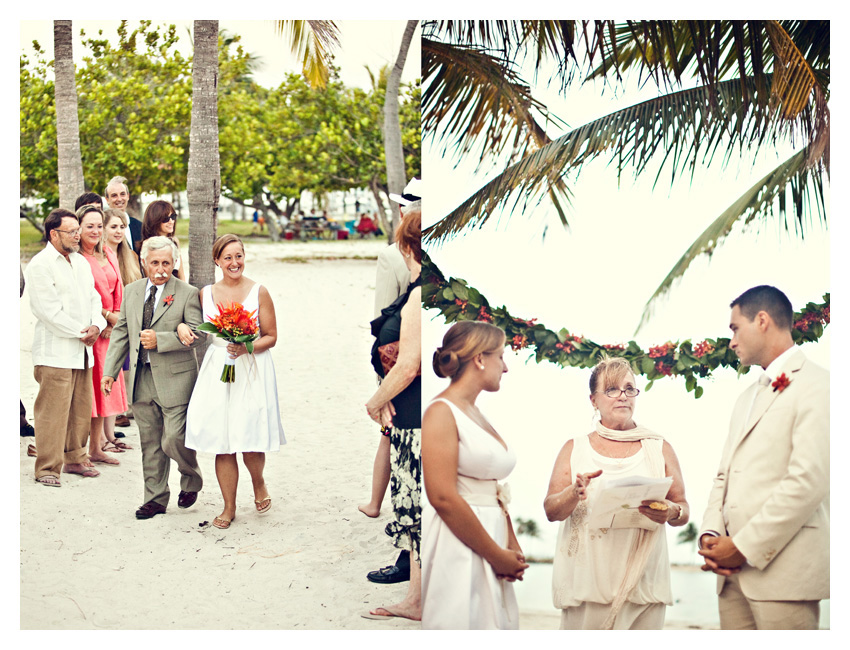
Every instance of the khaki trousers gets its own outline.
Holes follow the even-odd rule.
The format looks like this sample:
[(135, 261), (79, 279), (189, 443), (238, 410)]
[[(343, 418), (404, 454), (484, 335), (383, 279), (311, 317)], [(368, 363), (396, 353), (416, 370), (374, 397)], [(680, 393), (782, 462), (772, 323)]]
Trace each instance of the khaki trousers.
[(793, 629), (818, 630), (819, 625), (819, 601), (760, 601), (748, 599), (742, 592), (737, 575), (733, 575), (726, 578), (724, 586), (719, 596), (719, 609), (721, 629), (727, 630), (758, 629), (786, 630)]
[(144, 484), (144, 504), (153, 501), (167, 507), (170, 495), (168, 480), (171, 459), (176, 461), (181, 475), (181, 490), (197, 492), (201, 490), (203, 482), (194, 450), (187, 449), (184, 444), (187, 404), (170, 407), (161, 407), (151, 372), (148, 364), (142, 364), (138, 366), (134, 384), (133, 409), (134, 417), (139, 428), (142, 453)]
[(34, 405), (34, 421), (37, 456), (35, 462), (35, 479), (49, 475), (59, 477), (64, 464), (78, 464), (87, 461), (87, 443), (90, 429), (93, 397), (92, 368), (73, 369), (36, 365), (34, 369), (34, 377), (40, 386)]

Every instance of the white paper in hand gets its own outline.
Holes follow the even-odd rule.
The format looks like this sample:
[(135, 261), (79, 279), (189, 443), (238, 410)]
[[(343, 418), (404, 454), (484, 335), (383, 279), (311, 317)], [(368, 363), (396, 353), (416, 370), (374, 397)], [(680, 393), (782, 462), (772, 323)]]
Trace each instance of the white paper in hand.
[(638, 508), (643, 500), (664, 500), (672, 483), (672, 477), (658, 479), (641, 476), (633, 476), (624, 478), (600, 481), (595, 487), (595, 495), (592, 505), (588, 523), (590, 528), (641, 528), (650, 530), (659, 525), (640, 513)]

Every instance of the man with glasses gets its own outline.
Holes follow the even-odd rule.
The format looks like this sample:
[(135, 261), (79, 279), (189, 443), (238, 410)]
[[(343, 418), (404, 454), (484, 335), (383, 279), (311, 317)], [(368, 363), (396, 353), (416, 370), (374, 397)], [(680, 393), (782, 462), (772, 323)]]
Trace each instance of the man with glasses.
[(126, 209), (130, 199), (128, 188), (126, 184), (126, 178), (119, 176), (115, 176), (109, 181), (104, 192), (104, 197), (109, 207), (126, 213), (129, 220), (129, 226), (125, 231), (125, 235), (132, 249), (139, 255), (142, 243), (142, 222), (136, 218)]
[(820, 600), (829, 598), (830, 542), (829, 507), (829, 372), (808, 360), (792, 339), (793, 309), (786, 295), (774, 287), (764, 285), (750, 289), (733, 301), (730, 325), (733, 335), (729, 345), (744, 366), (761, 366), (765, 372), (740, 396), (732, 413), (730, 429), (701, 529), (699, 553), (705, 557), (703, 570), (716, 572), (721, 629), (818, 629)]
[(35, 480), (43, 485), (59, 487), (61, 471), (95, 478), (99, 473), (88, 459), (86, 452), (93, 398), (92, 387), (93, 344), (106, 324), (101, 312), (101, 299), (95, 288), (90, 266), (79, 253), (80, 229), (75, 214), (65, 209), (56, 209), (49, 214), (44, 223), (45, 238), (49, 244), (29, 262), (25, 272), (32, 312), (36, 319), (32, 347), (33, 373), (40, 387), (34, 406), (35, 436), (37, 452), (35, 463)]

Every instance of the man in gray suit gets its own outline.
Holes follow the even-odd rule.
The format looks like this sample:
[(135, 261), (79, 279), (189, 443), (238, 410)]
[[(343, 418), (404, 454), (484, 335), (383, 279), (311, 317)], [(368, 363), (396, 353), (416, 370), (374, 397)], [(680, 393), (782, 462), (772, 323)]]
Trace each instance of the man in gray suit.
[(177, 247), (168, 238), (157, 236), (144, 241), (141, 251), (141, 259), (148, 277), (132, 283), (125, 288), (120, 318), (112, 333), (106, 357), (101, 389), (107, 396), (129, 350), (131, 365), (129, 372), (128, 390), (140, 433), (143, 461), (145, 503), (135, 512), (137, 519), (147, 519), (165, 512), (169, 497), (168, 478), (171, 460), (176, 461), (181, 475), (181, 491), (178, 498), (178, 507), (187, 508), (194, 504), (202, 485), (202, 478), (196, 459), (196, 451), (185, 448), (184, 439), (187, 407), (197, 376), (198, 368), (193, 350), (183, 345), (175, 331), (181, 322), (195, 328), (203, 321), (198, 289), (171, 275)]

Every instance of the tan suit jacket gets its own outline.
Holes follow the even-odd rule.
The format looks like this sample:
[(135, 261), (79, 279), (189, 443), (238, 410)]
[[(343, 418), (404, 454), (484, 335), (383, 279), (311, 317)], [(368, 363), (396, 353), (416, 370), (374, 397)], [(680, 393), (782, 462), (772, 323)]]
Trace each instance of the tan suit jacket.
[[(735, 405), (727, 438), (701, 530), (727, 534), (747, 560), (739, 576), (740, 587), (747, 599), (776, 601), (821, 600), (829, 596), (829, 372), (806, 359), (802, 351), (796, 351), (785, 364), (783, 371), (791, 382), (782, 392), (756, 384), (743, 393)], [(717, 594), (722, 590), (726, 578), (718, 575)]]
[[(195, 329), (203, 320), (198, 289), (173, 276), (165, 284), (150, 326), (157, 334), (157, 349), (149, 351), (150, 368), (157, 391), (158, 401), (164, 407), (169, 407), (188, 404), (197, 377), (198, 367), (194, 351), (181, 343), (176, 332), (177, 326), (182, 322)], [(133, 399), (145, 299), (146, 277), (126, 286), (119, 320), (112, 332), (105, 361), (104, 376), (116, 377), (129, 350), (130, 356), (130, 369), (127, 376), (128, 396)], [(165, 304), (164, 299), (169, 296), (173, 296), (172, 304)], [(199, 343), (200, 338), (193, 343), (193, 347)]]

